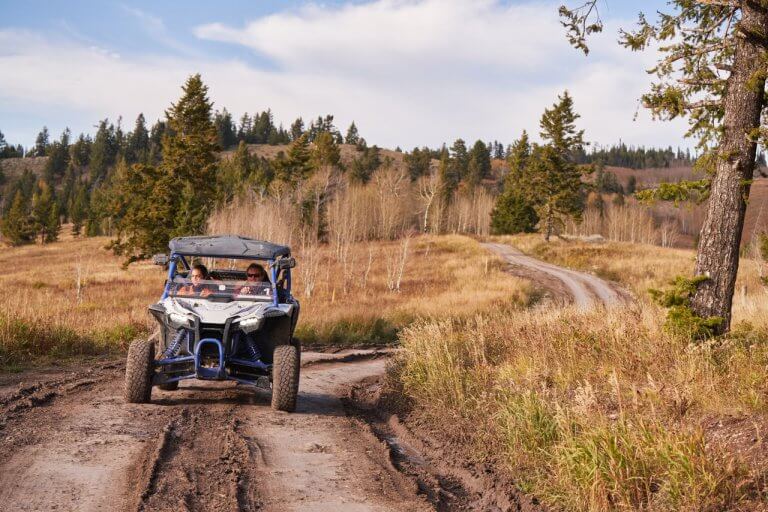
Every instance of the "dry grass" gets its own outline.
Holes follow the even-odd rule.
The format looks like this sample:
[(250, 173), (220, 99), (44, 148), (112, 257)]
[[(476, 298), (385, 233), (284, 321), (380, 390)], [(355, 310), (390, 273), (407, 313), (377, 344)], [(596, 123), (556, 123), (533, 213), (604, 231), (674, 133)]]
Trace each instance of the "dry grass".
[[(390, 290), (392, 265), (399, 267), (403, 242), (399, 240), (383, 242), (352, 243), (341, 256), (332, 245), (307, 246), (297, 252), (294, 294), (303, 302), (298, 334), (307, 343), (393, 343), (401, 326), (421, 317), (439, 318), (470, 315), (485, 309), (517, 307), (528, 302), (528, 284), (502, 273), (502, 264), (467, 237), (418, 236), (410, 239), (398, 292)], [(13, 366), (38, 356), (61, 356), (106, 353), (123, 350), (130, 339), (146, 333), (153, 325), (146, 308), (160, 297), (165, 276), (161, 269), (148, 263), (137, 263), (122, 271), (119, 259), (103, 248), (108, 238), (91, 238), (1, 250), (0, 263), (5, 270), (0, 277), (0, 284), (6, 292), (0, 299), (0, 366)]]
[(662, 330), (663, 315), (651, 305), (624, 310), (581, 312), (572, 310), (532, 311), (520, 314), (480, 316), (465, 322), (424, 322), (406, 328), (400, 338), (405, 351), (397, 373), (406, 391), (442, 425), (450, 418), (474, 445), (478, 458), (494, 460), (513, 474), (525, 489), (559, 510), (719, 510), (755, 507), (765, 478), (765, 465), (750, 466), (726, 446), (709, 442), (704, 426), (707, 419), (729, 415), (763, 415), (768, 407), (768, 337), (752, 334), (715, 345), (694, 347)]
[(572, 310), (527, 311), (512, 315), (480, 315), (466, 321), (421, 322), (404, 329), (400, 339), (405, 351), (393, 374), (412, 398), (440, 424), (456, 423), (464, 440), (473, 443), (478, 459), (494, 461), (522, 483), (523, 488), (559, 510), (762, 510), (768, 467), (763, 433), (768, 427), (768, 297), (759, 280), (760, 261), (743, 259), (734, 304), (735, 329), (728, 338), (697, 345), (664, 330), (664, 312), (650, 302), (646, 289), (661, 286), (678, 274), (691, 274), (694, 251), (615, 242), (600, 244), (558, 240), (546, 244), (538, 234), (496, 238), (528, 253), (557, 264), (589, 271), (621, 283), (636, 294), (640, 301), (630, 308), (588, 312)]

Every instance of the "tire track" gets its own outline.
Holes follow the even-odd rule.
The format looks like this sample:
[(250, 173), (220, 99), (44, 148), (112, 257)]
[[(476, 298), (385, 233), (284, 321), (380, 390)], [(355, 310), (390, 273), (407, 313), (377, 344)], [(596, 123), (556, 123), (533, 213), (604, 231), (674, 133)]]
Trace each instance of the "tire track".
[(297, 413), (287, 414), (270, 409), (270, 393), (229, 382), (185, 381), (176, 392), (154, 389), (151, 404), (125, 404), (122, 400), (123, 368), (119, 362), (97, 370), (48, 374), (42, 382), (21, 383), (13, 390), (7, 377), (0, 398), (0, 500), (2, 511), (95, 510), (138, 511), (276, 511), (299, 510), (335, 511), (389, 511), (430, 509), (412, 482), (387, 463), (387, 449), (360, 420), (348, 416), (341, 402), (350, 385), (363, 378), (383, 373), (387, 359), (379, 351), (343, 351), (335, 355), (305, 353)]

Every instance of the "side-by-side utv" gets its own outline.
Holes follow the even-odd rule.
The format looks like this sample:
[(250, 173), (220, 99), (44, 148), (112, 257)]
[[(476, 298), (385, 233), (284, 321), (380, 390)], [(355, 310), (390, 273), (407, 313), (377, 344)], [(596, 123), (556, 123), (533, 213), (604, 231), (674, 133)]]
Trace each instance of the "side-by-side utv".
[(135, 340), (128, 350), (124, 393), (125, 401), (132, 403), (145, 403), (150, 401), (152, 386), (169, 391), (178, 389), (180, 381), (187, 379), (214, 380), (228, 380), (272, 390), (272, 408), (292, 412), (296, 407), (300, 369), (300, 344), (293, 336), (301, 307), (291, 294), (291, 269), (296, 265), (288, 247), (238, 236), (201, 236), (176, 238), (169, 243), (170, 255), (155, 255), (155, 263), (168, 267), (168, 276), (161, 299), (148, 308), (161, 327), (155, 340)]

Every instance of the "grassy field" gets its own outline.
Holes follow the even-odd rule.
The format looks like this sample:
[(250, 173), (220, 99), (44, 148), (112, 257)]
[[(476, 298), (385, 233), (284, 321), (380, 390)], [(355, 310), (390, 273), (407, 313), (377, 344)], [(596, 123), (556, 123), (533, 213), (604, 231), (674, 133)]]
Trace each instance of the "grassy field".
[(404, 390), (437, 425), (450, 425), (458, 441), (469, 444), (478, 460), (491, 461), (518, 481), (523, 488), (557, 510), (764, 510), (768, 472), (768, 443), (763, 439), (768, 429), (768, 318), (765, 314), (766, 290), (759, 284), (756, 261), (747, 261), (742, 267), (735, 309), (736, 327), (729, 337), (695, 345), (664, 330), (664, 313), (647, 299), (646, 288), (660, 286), (677, 274), (691, 273), (693, 252), (629, 244), (588, 244), (558, 241), (544, 246), (539, 235), (499, 239), (549, 261), (594, 272), (628, 286), (639, 299), (636, 305), (607, 311), (531, 310), (515, 315), (487, 314), (461, 321), (426, 321), (405, 328), (400, 337), (404, 352), (392, 373)]
[[(378, 344), (395, 342), (400, 328), (418, 318), (470, 317), (479, 311), (522, 307), (529, 301), (528, 284), (503, 273), (501, 263), (468, 238), (457, 236), (440, 237), (424, 236), (402, 241), (353, 244), (342, 260), (328, 247), (322, 246), (307, 254), (298, 254), (294, 293), (302, 303), (302, 313), (297, 333), (305, 344)], [(48, 245), (3, 249), (0, 260), (4, 272), (0, 276), (0, 284), (6, 292), (0, 299), (0, 366), (7, 368), (19, 367), (41, 357), (49, 359), (72, 356), (117, 353), (125, 349), (130, 339), (147, 334), (153, 325), (146, 308), (160, 297), (165, 276), (160, 268), (147, 263), (132, 264), (128, 270), (121, 269), (120, 260), (103, 247), (110, 241), (104, 237), (63, 241)], [(399, 290), (392, 290), (396, 285), (404, 253), (405, 257)]]

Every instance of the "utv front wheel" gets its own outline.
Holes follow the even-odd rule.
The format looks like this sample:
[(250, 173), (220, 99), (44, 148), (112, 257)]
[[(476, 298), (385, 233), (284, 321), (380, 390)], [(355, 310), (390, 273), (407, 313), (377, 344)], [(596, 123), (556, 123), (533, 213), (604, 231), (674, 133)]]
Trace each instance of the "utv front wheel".
[(291, 345), (280, 345), (274, 350), (273, 359), (273, 389), (271, 405), (273, 409), (290, 412), (295, 411), (298, 391), (300, 366), (299, 368), (299, 356), (297, 348)]
[(151, 383), (153, 371), (154, 351), (154, 344), (146, 340), (134, 340), (129, 347), (126, 367), (124, 389), (124, 398), (127, 403), (149, 403), (151, 394)]

